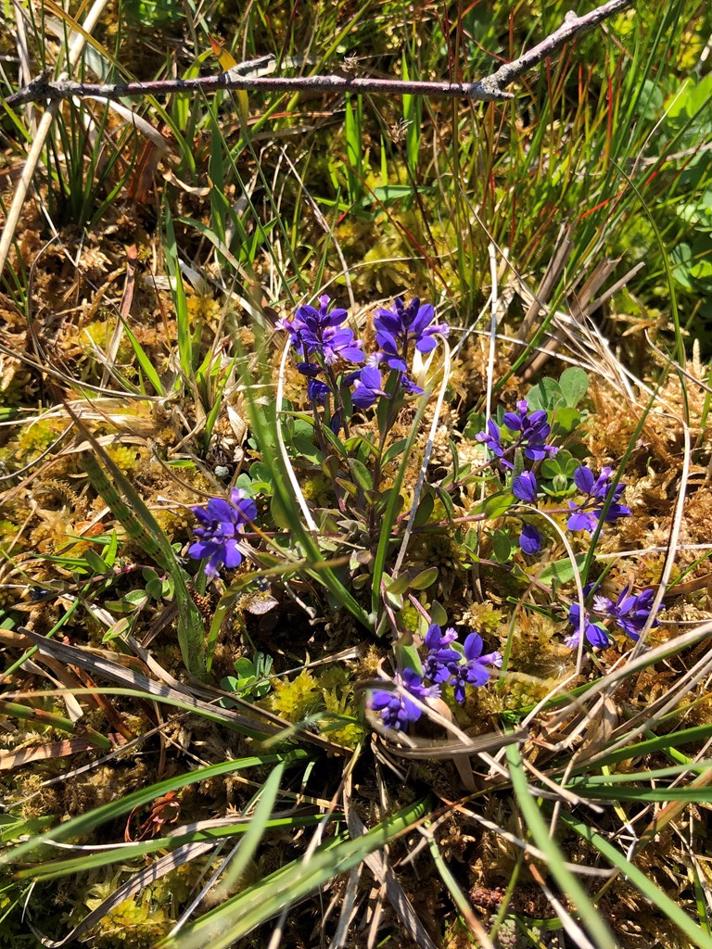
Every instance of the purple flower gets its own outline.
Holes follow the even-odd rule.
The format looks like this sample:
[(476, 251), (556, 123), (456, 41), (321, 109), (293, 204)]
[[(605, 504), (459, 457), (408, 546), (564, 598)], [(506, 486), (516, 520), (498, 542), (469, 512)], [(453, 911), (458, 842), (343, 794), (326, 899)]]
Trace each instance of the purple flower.
[(545, 442), (551, 432), (546, 410), (529, 411), (527, 400), (519, 400), (517, 404), (517, 411), (504, 413), (503, 424), (514, 437), (514, 440), (508, 439), (506, 445), (502, 444), (502, 432), (499, 426), (490, 419), (487, 424), (487, 430), (476, 434), (477, 440), (487, 445), (490, 451), (497, 457), (504, 468), (513, 469), (513, 464), (504, 455), (512, 454), (518, 449), (522, 450), (525, 457), (532, 461), (539, 461), (558, 452), (558, 448)]
[(542, 544), (541, 537), (538, 530), (532, 525), (528, 524), (524, 524), (521, 532), (519, 536), (519, 545), (524, 554), (533, 555), (540, 551)]
[(416, 384), (414, 380), (409, 377), (406, 373), (401, 373), (399, 380), (399, 384), (403, 391), (411, 395), (419, 395), (423, 394), (423, 388)]
[(452, 682), (455, 700), (461, 704), (465, 701), (465, 685), (482, 686), (488, 681), (492, 673), (492, 669), (502, 667), (502, 656), (498, 651), (482, 655), (483, 645), (482, 637), (476, 632), (472, 632), (467, 637), (463, 645), (464, 655), (464, 662), (454, 668)]
[(307, 384), (307, 396), (310, 402), (323, 405), (330, 391), (329, 386), (317, 378), (310, 378)]
[[(602, 468), (597, 478), (587, 466), (579, 466), (574, 473), (575, 484), (586, 497), (579, 503), (568, 501), (570, 514), (566, 524), (571, 531), (586, 531), (590, 533), (595, 530), (603, 512), (606, 498), (610, 491), (612, 469), (608, 467)], [(618, 502), (626, 486), (620, 481), (614, 488), (610, 504), (604, 520), (610, 522), (631, 514), (630, 508)]]
[(298, 307), (293, 318), (289, 320), (284, 319), (277, 322), (277, 328), (288, 331), (293, 346), (299, 351), (305, 360), (312, 354), (318, 354), (328, 366), (340, 359), (354, 363), (362, 363), (365, 358), (360, 341), (355, 340), (353, 330), (341, 327), (347, 318), (347, 311), (342, 308), (330, 308), (330, 299), (328, 295), (322, 295), (319, 299), (319, 308), (304, 304)]
[[(636, 595), (632, 595), (628, 586), (619, 595), (615, 604), (603, 596), (594, 598), (594, 605), (597, 610), (605, 611), (624, 632), (631, 638), (636, 641), (640, 638), (640, 633), (647, 623), (650, 615), (655, 594), (653, 588), (647, 588)], [(658, 619), (653, 619), (651, 626), (655, 627), (659, 625)], [(662, 607), (658, 605), (658, 610)]]
[(448, 628), (443, 634), (440, 626), (432, 623), (429, 627), (424, 640), (424, 644), (428, 650), (424, 665), (424, 676), (437, 683), (449, 681), (453, 673), (452, 666), (458, 664), (462, 658), (461, 653), (454, 649), (449, 648), (451, 643), (457, 640), (457, 632), (452, 628)]
[(210, 577), (215, 576), (222, 565), (230, 569), (237, 567), (242, 562), (243, 556), (237, 545), (237, 535), (243, 532), (246, 524), (257, 519), (257, 508), (255, 503), (242, 489), (232, 489), (229, 500), (221, 498), (211, 498), (205, 507), (196, 506), (191, 509), (202, 525), (195, 528), (194, 533), (199, 539), (188, 548), (188, 556), (198, 560), (206, 558), (205, 574)]
[(369, 408), (379, 397), (386, 394), (382, 389), (382, 380), (380, 371), (376, 366), (367, 365), (358, 372), (347, 378), (347, 382), (354, 382), (354, 388), (351, 394), (351, 398), (354, 405), (361, 409)]
[(536, 502), (537, 490), (537, 483), (535, 475), (529, 471), (524, 471), (512, 481), (512, 492), (518, 499), (532, 504)]
[[(501, 431), (499, 426), (491, 418), (487, 422), (486, 431), (479, 432), (476, 436), (477, 441), (482, 443), (498, 458), (502, 459), (504, 454), (504, 448), (501, 442)], [(506, 462), (503, 462), (507, 467), (513, 467)]]
[(399, 690), (377, 690), (371, 693), (369, 704), (371, 709), (379, 713), (384, 725), (399, 731), (404, 730), (410, 722), (416, 721), (421, 717), (422, 711), (412, 700), (409, 696), (414, 696), (422, 701), (432, 697), (439, 697), (440, 691), (437, 685), (425, 686), (421, 676), (410, 668), (406, 668), (400, 673), (396, 673), (394, 680)]
[(432, 352), (436, 345), (435, 335), (447, 336), (449, 329), (446, 323), (434, 324), (435, 310), (431, 304), (421, 304), (419, 298), (415, 297), (406, 305), (401, 297), (394, 299), (394, 309), (379, 309), (374, 321), (377, 342), (382, 354), (382, 359), (392, 369), (407, 373), (409, 343), (413, 342), (417, 350), (422, 353)]
[[(609, 646), (609, 639), (606, 630), (600, 626), (592, 622), (588, 613), (584, 613), (584, 636), (591, 646), (598, 648), (603, 648)], [(565, 640), (565, 644), (570, 648), (578, 648), (580, 640), (580, 621), (581, 613), (579, 603), (573, 603), (570, 608), (568, 615), (569, 623), (574, 627), (574, 633)]]

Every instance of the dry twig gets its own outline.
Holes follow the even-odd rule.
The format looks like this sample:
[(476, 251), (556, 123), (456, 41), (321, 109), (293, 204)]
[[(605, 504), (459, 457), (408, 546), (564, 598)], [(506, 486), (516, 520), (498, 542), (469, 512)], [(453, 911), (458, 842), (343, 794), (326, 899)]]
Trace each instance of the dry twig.
[(578, 16), (570, 10), (560, 27), (534, 47), (481, 80), (467, 83), (381, 79), (334, 75), (299, 76), (293, 77), (257, 76), (246, 74), (246, 68), (252, 64), (243, 64), (221, 74), (190, 79), (121, 82), (112, 84), (75, 82), (62, 79), (53, 82), (47, 75), (41, 75), (6, 100), (8, 106), (15, 107), (29, 102), (92, 97), (107, 99), (199, 92), (205, 94), (224, 89), (251, 91), (296, 92), (322, 92), (379, 93), (389, 95), (415, 94), (445, 98), (464, 98), (473, 101), (492, 101), (512, 98), (505, 88), (557, 51), (567, 42), (590, 30), (613, 15), (632, 5), (633, 0), (610, 0), (586, 14)]

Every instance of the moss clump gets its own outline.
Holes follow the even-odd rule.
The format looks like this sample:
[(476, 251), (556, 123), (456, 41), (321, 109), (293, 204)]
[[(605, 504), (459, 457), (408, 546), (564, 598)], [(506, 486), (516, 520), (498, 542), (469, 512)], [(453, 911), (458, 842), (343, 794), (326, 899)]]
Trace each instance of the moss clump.
[[(129, 946), (133, 949), (143, 949), (152, 946), (168, 930), (171, 920), (162, 908), (154, 904), (148, 892), (144, 892), (141, 896), (125, 900), (109, 911), (98, 923), (92, 939), (92, 945), (98, 949), (113, 949), (118, 946)], [(95, 909), (108, 897), (115, 887), (111, 884), (99, 884), (93, 888), (92, 895), (86, 901), (87, 907), (91, 910)]]
[(316, 710), (322, 702), (322, 693), (316, 679), (306, 668), (294, 680), (274, 680), (274, 690), (268, 701), (272, 710), (283, 718), (291, 722), (297, 722)]
[(321, 690), (325, 709), (333, 719), (328, 719), (320, 724), (325, 737), (348, 747), (355, 747), (362, 739), (365, 732), (358, 719), (358, 709), (356, 704), (350, 670), (342, 667), (334, 667), (319, 675), (318, 685)]

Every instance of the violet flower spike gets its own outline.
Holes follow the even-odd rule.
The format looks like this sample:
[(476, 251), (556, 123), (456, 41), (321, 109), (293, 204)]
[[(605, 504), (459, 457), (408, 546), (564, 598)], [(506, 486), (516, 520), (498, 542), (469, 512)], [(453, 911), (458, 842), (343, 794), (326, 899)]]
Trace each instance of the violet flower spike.
[(487, 424), (487, 430), (477, 434), (476, 439), (485, 444), (498, 459), (502, 467), (511, 470), (514, 464), (505, 456), (512, 454), (518, 449), (522, 450), (525, 457), (532, 461), (539, 461), (558, 453), (558, 448), (546, 442), (551, 432), (547, 411), (542, 409), (530, 412), (526, 400), (519, 400), (517, 404), (517, 412), (506, 412), (503, 417), (503, 425), (512, 433), (518, 435), (512, 443), (502, 444), (502, 432), (498, 425), (490, 419)]
[(515, 477), (512, 483), (512, 492), (517, 499), (532, 504), (536, 503), (537, 491), (537, 481), (535, 475), (530, 471), (524, 471), (519, 476)]
[(246, 525), (257, 518), (257, 508), (255, 502), (241, 489), (232, 489), (229, 500), (222, 498), (211, 498), (205, 506), (196, 506), (191, 509), (201, 525), (193, 530), (198, 539), (188, 548), (188, 554), (192, 559), (200, 560), (206, 558), (205, 573), (208, 577), (215, 577), (222, 566), (232, 570), (243, 561), (243, 556), (238, 546), (237, 536), (244, 531)]
[(380, 370), (375, 366), (367, 365), (358, 372), (350, 375), (347, 379), (347, 383), (353, 382), (354, 388), (351, 394), (352, 403), (360, 409), (367, 409), (377, 401), (379, 397), (387, 395), (382, 388), (382, 379)]
[[(609, 639), (606, 630), (597, 624), (592, 622), (588, 613), (584, 613), (584, 636), (587, 642), (594, 648), (606, 648), (609, 644)], [(580, 640), (580, 621), (581, 613), (579, 603), (573, 603), (570, 608), (568, 615), (569, 623), (574, 627), (574, 632), (565, 641), (565, 645), (572, 649), (578, 648)]]
[(518, 541), (521, 550), (526, 554), (531, 556), (536, 554), (541, 550), (542, 544), (541, 536), (537, 528), (529, 524), (524, 524), (520, 533)]
[[(571, 531), (585, 531), (592, 533), (596, 528), (603, 512), (606, 498), (610, 490), (612, 469), (604, 466), (596, 479), (588, 466), (579, 466), (574, 473), (574, 480), (581, 493), (587, 495), (581, 503), (569, 502), (570, 514), (566, 524)], [(631, 513), (630, 508), (620, 503), (620, 498), (627, 485), (620, 482), (614, 487), (611, 502), (605, 516), (605, 522), (612, 522)]]
[(503, 461), (504, 449), (501, 442), (501, 431), (497, 423), (489, 419), (486, 426), (486, 431), (482, 431), (476, 434), (476, 440), (486, 445), (490, 452), (500, 459), (502, 459), (503, 464), (512, 467), (509, 463)]
[[(628, 586), (619, 595), (615, 604), (608, 600), (608, 614), (619, 627), (632, 639), (636, 642), (640, 637), (640, 633), (647, 624), (652, 609), (655, 593), (652, 588), (647, 588), (636, 595), (632, 595)], [(655, 617), (650, 624), (653, 628), (659, 625), (659, 622)], [(658, 611), (663, 606), (659, 604)]]
[(291, 320), (284, 319), (277, 322), (277, 327), (289, 333), (292, 344), (306, 361), (309, 355), (318, 354), (328, 366), (340, 360), (357, 364), (365, 361), (361, 342), (355, 338), (352, 329), (341, 327), (348, 315), (346, 309), (334, 307), (330, 309), (330, 299), (328, 295), (322, 295), (319, 299), (319, 309), (307, 304), (299, 306)]
[(369, 707), (378, 713), (384, 725), (398, 731), (403, 731), (410, 723), (418, 720), (422, 716), (422, 711), (409, 696), (414, 696), (423, 702), (430, 698), (439, 698), (440, 691), (437, 685), (425, 686), (421, 676), (410, 668), (405, 668), (393, 678), (399, 690), (376, 690), (372, 692), (369, 701)]
[(408, 355), (409, 344), (414, 343), (416, 349), (422, 353), (432, 352), (436, 345), (435, 335), (447, 336), (450, 327), (444, 323), (437, 324), (433, 322), (435, 318), (435, 308), (430, 304), (421, 304), (419, 298), (415, 297), (406, 305), (400, 296), (394, 300), (393, 309), (379, 309), (374, 320), (377, 343), (381, 352), (381, 359), (392, 369), (405, 373), (408, 369)]
[(457, 634), (454, 628), (447, 628), (444, 634), (438, 624), (431, 624), (424, 638), (424, 644), (428, 650), (423, 666), (424, 670), (424, 676), (436, 683), (448, 682), (452, 677), (454, 669), (461, 661), (462, 657), (461, 652), (448, 647), (457, 640)]
[(455, 700), (460, 704), (464, 702), (466, 685), (482, 686), (488, 681), (492, 674), (493, 669), (502, 667), (502, 655), (497, 651), (483, 655), (482, 651), (484, 646), (482, 638), (479, 634), (473, 631), (468, 635), (463, 644), (464, 656), (465, 661), (454, 669), (452, 682)]
[(307, 384), (307, 397), (310, 402), (317, 404), (324, 404), (331, 390), (327, 384), (316, 378), (310, 378)]

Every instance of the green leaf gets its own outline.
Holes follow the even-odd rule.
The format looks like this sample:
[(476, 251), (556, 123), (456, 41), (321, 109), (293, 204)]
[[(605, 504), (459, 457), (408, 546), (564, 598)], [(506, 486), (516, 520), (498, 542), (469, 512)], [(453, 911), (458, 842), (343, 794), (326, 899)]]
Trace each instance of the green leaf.
[(515, 502), (514, 495), (509, 491), (501, 491), (493, 494), (486, 498), (482, 506), (482, 512), (487, 519), (495, 519), (503, 515)]
[(499, 529), (493, 532), (491, 538), (493, 552), (496, 560), (500, 563), (504, 563), (508, 562), (512, 554), (512, 542), (507, 532)]
[(384, 453), (382, 463), (382, 467), (384, 467), (393, 460), (406, 449), (408, 439), (402, 438), (396, 441), (391, 445), (388, 448)]
[(545, 854), (547, 868), (586, 926), (597, 949), (616, 949), (616, 943), (605, 922), (603, 917), (597, 910), (583, 886), (565, 864), (565, 859), (555, 840), (550, 836), (549, 827), (537, 802), (530, 792), (522, 762), (519, 747), (515, 744), (507, 746), (506, 753), (512, 785), (521, 814), (535, 843)]
[(75, 423), (101, 460), (102, 466), (87, 451), (84, 456), (85, 468), (93, 486), (131, 536), (143, 549), (172, 578), (178, 610), (177, 623), (177, 634), (183, 660), (189, 672), (197, 677), (205, 675), (205, 632), (200, 614), (194, 601), (188, 592), (185, 575), (176, 558), (175, 553), (167, 537), (139, 495), (118, 467), (101, 447), (92, 434), (75, 418)]
[(415, 576), (410, 583), (410, 588), (412, 589), (421, 591), (429, 588), (437, 580), (439, 572), (438, 568), (433, 566), (422, 571)]
[(399, 643), (396, 647), (397, 663), (399, 668), (408, 668), (412, 669), (420, 675), (424, 673), (421, 659), (417, 648), (412, 644), (403, 644)]
[(582, 368), (575, 366), (570, 366), (561, 375), (559, 381), (559, 386), (568, 407), (575, 408), (587, 393), (589, 381), (587, 374)]
[(105, 575), (111, 573), (111, 568), (96, 552), (91, 549), (87, 549), (84, 554), (84, 557), (87, 563), (95, 573)]
[(371, 472), (363, 462), (356, 458), (351, 458), (349, 461), (349, 467), (354, 478), (360, 487), (365, 491), (370, 491), (373, 487), (373, 478)]
[(428, 490), (423, 496), (419, 504), (414, 521), (414, 527), (422, 527), (427, 523), (431, 516), (434, 508), (434, 497)]
[(156, 578), (149, 581), (146, 585), (146, 591), (152, 599), (157, 601), (162, 599), (163, 593), (163, 582), (160, 578)]
[(526, 397), (529, 404), (530, 409), (544, 409), (548, 411), (565, 402), (564, 397), (558, 382), (550, 377), (544, 377), (538, 384), (530, 389)]
[(279, 761), (260, 790), (258, 803), (251, 817), (250, 823), (236, 855), (219, 886), (219, 895), (224, 895), (233, 889), (235, 884), (252, 859), (265, 833), (279, 790), (285, 767), (285, 761)]
[(140, 368), (151, 384), (157, 395), (161, 396), (165, 395), (165, 390), (158, 374), (145, 351), (137, 339), (132, 332), (129, 326), (124, 321), (123, 328), (124, 332), (131, 345)]
[(559, 406), (554, 411), (552, 419), (553, 423), (566, 434), (571, 433), (578, 425), (580, 421), (580, 413), (574, 408), (566, 406)]
[[(539, 574), (538, 578), (540, 582), (550, 585), (554, 583), (565, 584), (574, 578), (574, 566), (570, 558), (567, 557), (560, 560), (552, 562)], [(576, 563), (580, 572), (585, 560), (585, 555), (576, 555)]]

